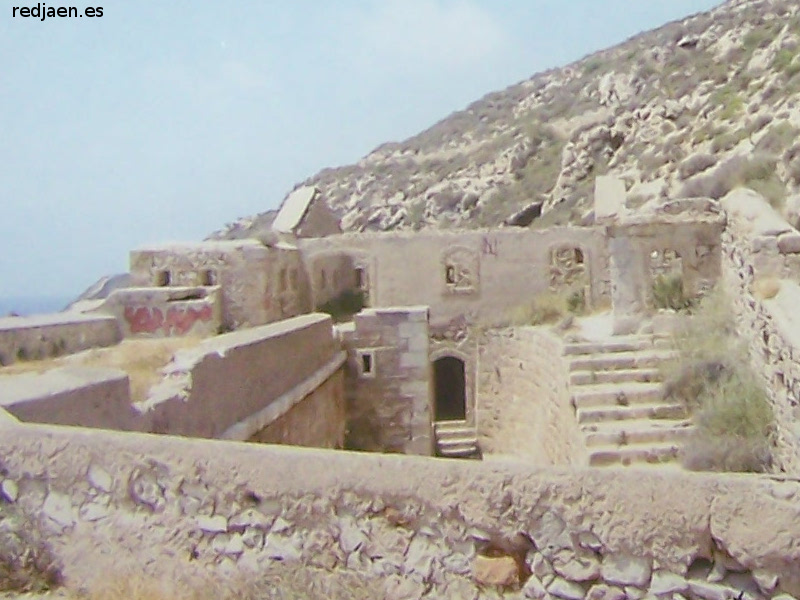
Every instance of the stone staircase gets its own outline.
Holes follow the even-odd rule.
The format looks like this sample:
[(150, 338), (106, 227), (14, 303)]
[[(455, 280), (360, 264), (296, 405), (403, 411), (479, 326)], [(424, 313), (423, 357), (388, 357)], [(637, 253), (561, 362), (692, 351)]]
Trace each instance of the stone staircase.
[(666, 341), (649, 335), (618, 336), (597, 342), (575, 342), (564, 345), (570, 366), (570, 389), (572, 401), (589, 453), (590, 466), (626, 466), (634, 464), (661, 464), (675, 461), (682, 442), (692, 431), (691, 421), (683, 405), (663, 401), (663, 386), (658, 365), (674, 356)]
[(440, 421), (434, 423), (434, 431), (437, 456), (449, 458), (479, 458), (480, 454), (478, 446), (477, 431), (475, 425), (470, 425), (465, 421)]

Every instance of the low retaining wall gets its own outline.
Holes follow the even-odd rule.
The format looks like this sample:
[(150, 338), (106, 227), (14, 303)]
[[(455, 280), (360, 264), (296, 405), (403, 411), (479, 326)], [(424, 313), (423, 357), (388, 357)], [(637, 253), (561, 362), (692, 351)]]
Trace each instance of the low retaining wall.
[(221, 292), (219, 286), (212, 287), (171, 287), (129, 288), (114, 290), (100, 310), (112, 313), (119, 322), (125, 337), (166, 337), (189, 336), (206, 337), (215, 335), (222, 329), (222, 311)]
[(800, 475), (800, 334), (800, 321), (796, 312), (800, 303), (800, 286), (784, 278), (795, 278), (800, 271), (800, 234), (780, 217), (763, 198), (748, 190), (737, 190), (721, 201), (729, 217), (728, 227), (723, 236), (723, 283), (734, 308), (737, 332), (748, 342), (751, 362), (755, 371), (761, 375), (771, 401), (776, 424), (774, 466), (778, 471)]
[[(236, 332), (209, 339), (196, 348), (180, 352), (166, 369), (164, 381), (151, 390), (149, 398), (135, 406), (141, 413), (147, 431), (195, 437), (248, 439), (255, 435), (270, 437), (273, 433), (261, 431), (275, 420), (290, 413), (292, 408), (314, 392), (319, 392), (313, 401), (322, 404), (326, 401), (334, 405), (328, 414), (338, 415), (339, 411), (333, 407), (341, 403), (341, 386), (326, 383), (340, 371), (345, 359), (334, 338), (331, 318), (327, 315), (311, 314), (256, 328)], [(313, 444), (323, 446), (338, 445), (344, 431), (344, 416), (329, 425), (331, 434)], [(291, 426), (298, 429), (315, 427), (314, 423), (292, 418)], [(288, 427), (285, 418), (279, 428)], [(310, 439), (310, 435), (298, 434), (304, 439)]]
[(572, 465), (588, 465), (588, 455), (571, 403), (568, 363), (563, 359), (563, 345), (561, 340), (545, 328), (521, 327), (487, 332), (480, 346), (477, 424), (480, 444), (485, 453), (517, 456), (535, 466)]
[(0, 366), (11, 364), (19, 360), (34, 360), (74, 353), (91, 348), (111, 346), (120, 342), (122, 335), (116, 319), (109, 316), (88, 315), (66, 312), (32, 317), (12, 317), (0, 318)]
[(586, 599), (682, 596), (694, 600), (777, 598), (780, 593), (800, 594), (800, 483), (759, 476), (710, 476), (659, 470), (584, 470), (565, 472), (535, 470), (528, 465), (359, 454), (27, 425), (9, 426), (0, 437), (2, 513), (12, 507), (27, 516), (26, 528), (38, 527), (63, 565), (69, 586), (77, 587), (124, 575), (188, 583), (234, 576), (240, 581), (282, 562), (342, 570), (382, 581), (388, 598), (452, 598), (473, 600), (479, 597)]
[(0, 370), (0, 406), (23, 422), (43, 423), (124, 430), (136, 430), (136, 416), (130, 402), (128, 375), (116, 369), (101, 369), (82, 367), (65, 367), (40, 374), (32, 373), (4, 377)]

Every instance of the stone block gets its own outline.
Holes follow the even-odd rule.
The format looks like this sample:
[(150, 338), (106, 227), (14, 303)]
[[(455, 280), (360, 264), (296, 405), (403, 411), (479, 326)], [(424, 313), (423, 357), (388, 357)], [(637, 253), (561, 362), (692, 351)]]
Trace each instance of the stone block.
[(480, 555), (475, 558), (473, 565), (473, 577), (477, 584), (486, 586), (507, 587), (515, 586), (519, 584), (519, 572), (518, 567), (514, 558), (509, 556), (493, 557), (482, 556)]
[(428, 367), (428, 356), (426, 352), (409, 352), (411, 351), (400, 354), (400, 368), (416, 368), (423, 369)]
[(607, 555), (604, 559), (601, 570), (601, 575), (607, 583), (629, 586), (643, 587), (649, 583), (651, 578), (651, 562), (649, 559), (618, 554)]
[(778, 248), (781, 254), (796, 254), (800, 253), (800, 232), (794, 231), (782, 234), (778, 239)]

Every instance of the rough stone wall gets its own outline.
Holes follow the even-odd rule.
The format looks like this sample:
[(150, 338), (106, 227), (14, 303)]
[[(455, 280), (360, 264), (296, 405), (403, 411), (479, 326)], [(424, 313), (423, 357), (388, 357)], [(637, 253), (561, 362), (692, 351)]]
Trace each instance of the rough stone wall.
[(124, 288), (113, 291), (99, 310), (113, 314), (119, 322), (125, 337), (180, 337), (184, 336), (207, 337), (218, 334), (223, 327), (221, 290), (219, 286), (207, 287)]
[(21, 421), (62, 425), (127, 430), (137, 430), (136, 416), (130, 403), (129, 382), (128, 377), (124, 372), (114, 369), (99, 369), (83, 367), (67, 367), (40, 373), (3, 376), (0, 370), (0, 405)]
[[(247, 439), (320, 387), (339, 370), (344, 359), (334, 338), (331, 319), (327, 315), (311, 314), (273, 324), (232, 333), (207, 340), (196, 348), (180, 352), (165, 370), (165, 379), (151, 391), (148, 400), (136, 405), (147, 425), (148, 431), (178, 435), (213, 438), (233, 436), (236, 432), (244, 432), (239, 439)], [(335, 404), (338, 392), (334, 382), (329, 387), (328, 401)], [(344, 422), (340, 421), (337, 426), (343, 431)]]
[[(761, 375), (772, 404), (776, 427), (775, 470), (800, 475), (800, 338), (797, 334), (800, 328), (796, 315), (800, 300), (800, 289), (797, 284), (782, 278), (794, 278), (800, 257), (800, 234), (780, 217), (762, 198), (742, 189), (722, 201), (729, 215), (728, 227), (723, 236), (723, 282), (734, 309), (738, 333), (748, 342), (750, 357), (754, 370)], [(772, 298), (765, 297), (762, 285), (774, 285), (778, 294)]]
[(123, 574), (195, 585), (209, 576), (218, 581), (254, 577), (267, 566), (289, 563), (344, 570), (384, 582), (386, 598), (509, 598), (614, 599), (651, 597), (708, 600), (778, 598), (800, 594), (800, 482), (757, 476), (718, 476), (644, 470), (540, 471), (522, 463), (483, 463), (347, 453), (36, 426), (4, 424), (1, 438), (0, 513), (11, 503), (29, 517), (26, 527), (39, 527), (63, 564), (68, 585), (76, 588)]
[(569, 375), (567, 362), (562, 358), (563, 346), (559, 338), (545, 328), (524, 327), (486, 332), (480, 345), (479, 364), (478, 413), (477, 421), (480, 444), (485, 453), (515, 456), (523, 459), (532, 466), (587, 465), (587, 452), (575, 416), (568, 387)]
[(322, 197), (319, 194), (316, 199), (311, 202), (296, 230), (296, 236), (304, 238), (318, 238), (342, 233), (339, 221), (327, 205)]
[(354, 326), (339, 328), (348, 356), (346, 386), (348, 421), (348, 445), (354, 449), (411, 454), (428, 455), (433, 453), (431, 396), (431, 369), (429, 359), (429, 332), (427, 307), (366, 309), (355, 316)]
[(268, 248), (255, 240), (222, 241), (188, 244), (175, 244), (145, 248), (131, 252), (130, 264), (131, 276), (131, 287), (179, 287), (220, 286), (222, 293), (222, 319), (224, 328), (230, 330), (268, 323), (305, 313), (311, 309), (308, 282), (303, 270), (299, 253), (293, 249)]
[(317, 310), (325, 303), (338, 297), (345, 291), (356, 290), (356, 283), (355, 268), (352, 258), (344, 254), (325, 254), (317, 257), (304, 257), (304, 262), (309, 278), (314, 283), (311, 287), (313, 295), (312, 303)]
[(344, 396), (343, 371), (338, 369), (330, 378), (286, 412), (250, 438), (249, 442), (337, 449), (343, 448), (345, 431), (346, 411)]
[(85, 315), (74, 313), (58, 313), (52, 315), (0, 318), (0, 367), (11, 364), (19, 360), (35, 360), (79, 352), (90, 348), (111, 346), (121, 342), (122, 335), (116, 319), (107, 316)]
[(565, 227), (538, 231), (512, 229), (488, 231), (480, 231), (350, 234), (298, 241), (303, 254), (315, 256), (346, 253), (366, 269), (371, 306), (427, 305), (431, 307), (431, 323), (438, 325), (462, 317), (473, 323), (481, 321), (487, 324), (507, 322), (510, 313), (522, 305), (529, 305), (536, 296), (550, 290), (553, 249), (569, 247), (580, 249), (590, 283), (589, 304), (598, 303), (609, 294), (608, 258), (603, 228), (577, 228)]

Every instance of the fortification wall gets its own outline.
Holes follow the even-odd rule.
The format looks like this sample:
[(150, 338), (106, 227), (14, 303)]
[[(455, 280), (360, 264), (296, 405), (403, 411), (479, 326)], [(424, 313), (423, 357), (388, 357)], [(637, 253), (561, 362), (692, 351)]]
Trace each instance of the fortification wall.
[(82, 367), (63, 367), (40, 374), (34, 373), (6, 376), (0, 370), (0, 405), (22, 422), (30, 422), (125, 430), (137, 430), (136, 416), (130, 403), (129, 382), (128, 377), (124, 372), (114, 369), (102, 369)]
[(480, 463), (396, 456), (368, 455), (28, 425), (3, 425), (0, 447), (3, 463), (0, 511), (17, 510), (27, 516), (26, 527), (39, 527), (64, 566), (68, 584), (77, 587), (124, 574), (185, 584), (234, 576), (240, 581), (268, 566), (290, 563), (344, 570), (383, 582), (386, 598), (533, 598), (591, 599), (683, 596), (692, 600), (777, 598), (781, 593), (800, 594), (800, 482), (757, 476), (712, 476), (648, 470), (612, 470), (540, 471), (521, 463)]
[(507, 323), (511, 311), (530, 304), (535, 297), (551, 289), (586, 289), (589, 303), (598, 303), (609, 297), (608, 259), (603, 228), (581, 228), (563, 227), (539, 231), (522, 230), (414, 232), (351, 234), (298, 241), (308, 265), (326, 255), (346, 254), (351, 257), (355, 268), (361, 270), (362, 285), (368, 292), (369, 306), (427, 305), (431, 307), (431, 322), (436, 325), (465, 316), (470, 322)]
[(795, 282), (800, 274), (800, 234), (780, 217), (763, 198), (748, 190), (736, 190), (721, 201), (729, 216), (728, 227), (723, 236), (723, 282), (734, 307), (737, 331), (747, 340), (753, 369), (761, 375), (773, 407), (776, 427), (775, 469), (788, 473), (800, 474), (800, 334), (800, 323), (796, 310), (800, 303), (800, 288)]
[(267, 247), (255, 240), (238, 240), (234, 241), (213, 241), (191, 244), (169, 244), (139, 249), (130, 253), (131, 288), (220, 286), (222, 295), (222, 320), (224, 328), (229, 330), (265, 324), (305, 313), (311, 309), (309, 285), (304, 273), (299, 251), (289, 248), (283, 249)]
[[(206, 340), (199, 347), (180, 352), (166, 369), (164, 380), (151, 391), (147, 401), (136, 404), (148, 431), (206, 438), (248, 439), (255, 435), (272, 435), (265, 428), (321, 387), (340, 370), (345, 358), (334, 338), (331, 319), (328, 315), (311, 314), (264, 326), (227, 334)], [(339, 389), (333, 383), (326, 388), (330, 393), (320, 394), (332, 404), (339, 402)], [(342, 419), (330, 426), (338, 428), (340, 438), (344, 430), (344, 423)], [(299, 419), (292, 419), (294, 426), (301, 428), (310, 426)], [(322, 446), (332, 445), (329, 440), (318, 440)]]
[(478, 431), (481, 448), (487, 453), (519, 457), (534, 466), (587, 465), (587, 453), (572, 405), (568, 386), (569, 378), (568, 364), (563, 358), (563, 343), (556, 335), (544, 328), (525, 327), (485, 332), (479, 351)]
[(0, 318), (0, 366), (11, 364), (19, 360), (33, 360), (75, 353), (89, 348), (111, 346), (120, 342), (123, 336), (115, 318), (107, 316), (87, 315), (66, 312), (57, 314), (26, 317), (12, 317)]
[(217, 286), (211, 287), (193, 287), (127, 288), (114, 290), (99, 310), (114, 314), (120, 324), (124, 337), (178, 337), (183, 336), (206, 337), (219, 333), (223, 326), (221, 289)]
[(372, 451), (427, 455), (433, 452), (431, 392), (431, 369), (429, 359), (428, 307), (366, 309), (356, 315), (352, 326), (340, 327), (339, 331), (348, 355), (348, 362), (346, 386), (348, 421), (348, 445), (353, 448)]

